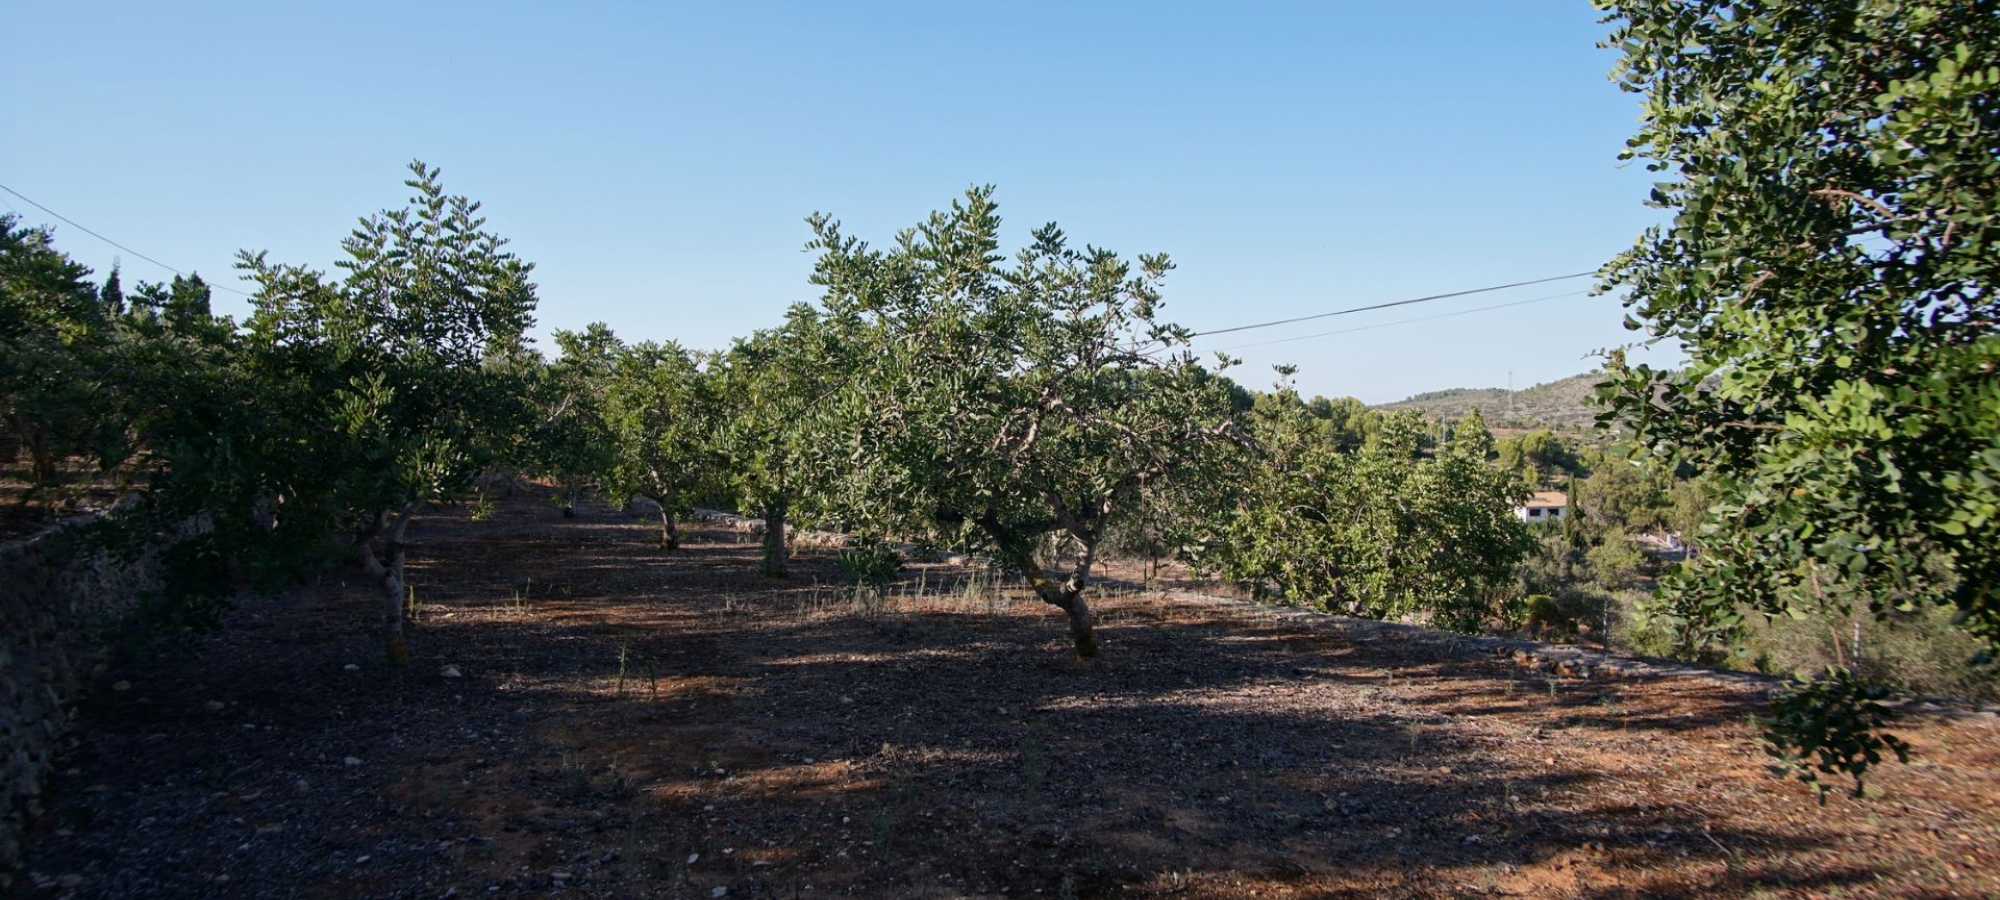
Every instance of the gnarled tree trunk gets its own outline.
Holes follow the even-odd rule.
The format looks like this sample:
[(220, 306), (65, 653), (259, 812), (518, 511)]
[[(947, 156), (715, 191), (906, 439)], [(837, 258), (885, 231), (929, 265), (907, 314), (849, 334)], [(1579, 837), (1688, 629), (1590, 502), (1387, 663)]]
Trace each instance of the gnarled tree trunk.
[(1031, 553), (1017, 551), (1006, 553), (1010, 563), (1021, 569), (1039, 599), (1065, 612), (1071, 637), (1078, 657), (1087, 660), (1099, 657), (1100, 646), (1095, 636), (1093, 615), (1083, 593), (1091, 556), (1087, 549), (1077, 569), (1061, 581), (1053, 580), (1046, 575)]

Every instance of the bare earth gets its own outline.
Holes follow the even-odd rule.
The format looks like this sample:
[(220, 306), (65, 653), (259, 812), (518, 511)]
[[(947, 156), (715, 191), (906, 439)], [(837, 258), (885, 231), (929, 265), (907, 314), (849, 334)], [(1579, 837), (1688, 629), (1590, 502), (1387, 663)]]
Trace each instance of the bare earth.
[(413, 527), (417, 661), (397, 669), (380, 664), (369, 592), (334, 580), (246, 608), (191, 652), (156, 655), (121, 668), (91, 702), (16, 891), (23, 897), (728, 897), (1095, 898), (2000, 896), (2000, 726), (1991, 715), (1936, 716), (1903, 724), (1919, 760), (1883, 769), (1866, 799), (1815, 803), (1806, 787), (1770, 778), (1748, 719), (1757, 706), (1743, 690), (1698, 678), (1554, 679), (1497, 657), (1461, 657), (1389, 637), (1354, 643), (1223, 607), (1124, 595), (1103, 602), (1105, 659), (1089, 666), (1070, 659), (1059, 613), (941, 566), (919, 571), (885, 603), (854, 603), (836, 594), (831, 560), (808, 550), (787, 582), (759, 580), (749, 537), (703, 525), (679, 555), (661, 553), (648, 523), (600, 507), (565, 521), (545, 502), (523, 498), (483, 523), (446, 509)]

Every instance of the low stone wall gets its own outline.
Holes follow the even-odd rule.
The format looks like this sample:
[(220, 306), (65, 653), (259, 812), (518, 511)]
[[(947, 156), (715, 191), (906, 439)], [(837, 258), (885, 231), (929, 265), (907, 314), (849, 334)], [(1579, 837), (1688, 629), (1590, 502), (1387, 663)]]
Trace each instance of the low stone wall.
[(40, 794), (44, 780), (55, 763), (80, 694), (102, 671), (106, 658), (102, 637), (104, 623), (117, 621), (132, 610), (143, 593), (157, 588), (158, 552), (148, 553), (136, 561), (124, 561), (105, 551), (78, 557), (61, 550), (67, 532), (83, 523), (71, 521), (37, 537), (0, 546), (0, 891), (8, 888), (20, 866), (21, 839), (28, 822), (41, 811)]

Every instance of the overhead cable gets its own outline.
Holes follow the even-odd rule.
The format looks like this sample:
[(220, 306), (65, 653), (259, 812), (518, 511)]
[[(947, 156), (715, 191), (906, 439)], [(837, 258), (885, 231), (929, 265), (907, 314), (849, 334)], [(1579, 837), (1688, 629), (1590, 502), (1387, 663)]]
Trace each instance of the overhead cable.
[(1506, 303), (1455, 311), (1441, 314), (1305, 335), (1235, 345), (1214, 349), (1218, 352), (1286, 343), (1402, 325), (1543, 302), (1552, 300), (1587, 295), (1589, 291), (1573, 291)]
[[(168, 265), (109, 238), (73, 220), (1, 183), (0, 189), (58, 219), (105, 243), (161, 268), (181, 276), (189, 276), (189, 273)], [(246, 292), (224, 285), (210, 283), (209, 288), (225, 291), (247, 297), (253, 296)]]
[(1431, 295), (1426, 296), (1259, 323), (1195, 332), (1189, 337), (1202, 337), (1270, 327), (1345, 315), (1509, 289), (1519, 287), (1587, 277), (1596, 274), (1593, 270), (1588, 271)]

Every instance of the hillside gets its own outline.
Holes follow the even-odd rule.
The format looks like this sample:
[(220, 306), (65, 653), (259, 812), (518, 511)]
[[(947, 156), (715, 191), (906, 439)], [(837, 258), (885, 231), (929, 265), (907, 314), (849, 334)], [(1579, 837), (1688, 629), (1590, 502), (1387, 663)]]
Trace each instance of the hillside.
[(1600, 377), (1597, 373), (1585, 373), (1511, 392), (1501, 388), (1462, 388), (1422, 393), (1398, 402), (1382, 404), (1376, 408), (1389, 410), (1416, 409), (1431, 417), (1453, 418), (1467, 414), (1473, 406), (1479, 407), (1490, 423), (1497, 426), (1544, 427), (1561, 430), (1585, 430), (1593, 427), (1598, 409), (1592, 400), (1592, 392)]

